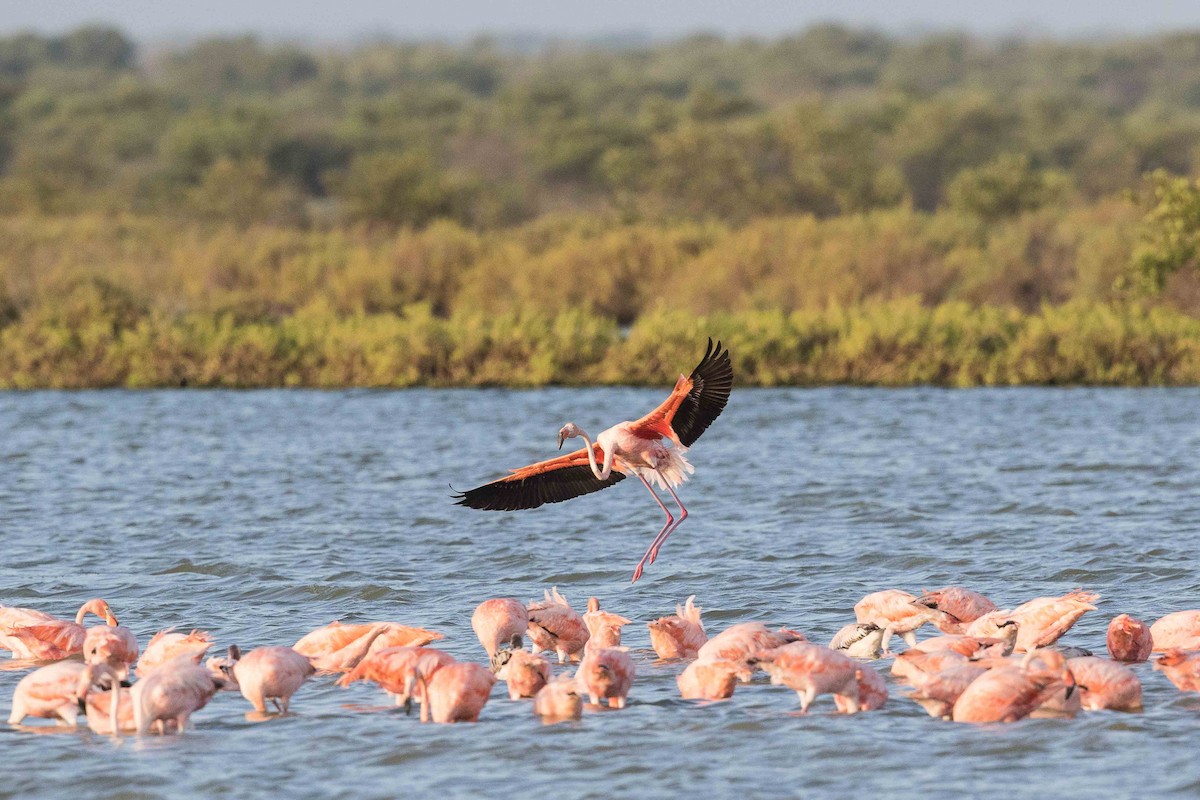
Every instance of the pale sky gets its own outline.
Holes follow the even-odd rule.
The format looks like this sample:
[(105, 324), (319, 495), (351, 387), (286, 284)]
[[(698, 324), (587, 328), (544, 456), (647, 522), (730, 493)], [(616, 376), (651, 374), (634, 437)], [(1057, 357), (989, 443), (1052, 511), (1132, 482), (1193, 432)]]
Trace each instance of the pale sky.
[(377, 0), (0, 0), (0, 35), (25, 30), (60, 32), (91, 22), (114, 24), (141, 40), (252, 32), (263, 36), (334, 42), (376, 36), (461, 38), (480, 33), (531, 34), (573, 37), (632, 32), (671, 37), (700, 30), (729, 34), (777, 35), (797, 31), (818, 22), (834, 21), (904, 33), (951, 28), (983, 34), (1033, 33), (1060, 36), (1123, 35), (1182, 29), (1200, 29), (1200, 2), (1159, 0), (1094, 0), (1090, 3), (1037, 0), (791, 0), (459, 0), (392, 2)]

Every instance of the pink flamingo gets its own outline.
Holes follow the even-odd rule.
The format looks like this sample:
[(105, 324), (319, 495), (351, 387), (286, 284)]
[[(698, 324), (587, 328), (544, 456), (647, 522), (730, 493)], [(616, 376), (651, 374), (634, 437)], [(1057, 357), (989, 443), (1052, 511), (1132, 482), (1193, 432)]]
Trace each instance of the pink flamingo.
[(676, 678), (682, 699), (723, 700), (732, 697), (737, 683), (739, 679), (748, 682), (752, 676), (750, 668), (746, 664), (726, 661), (697, 661), (690, 662), (687, 668)]
[(123, 626), (95, 626), (86, 630), (83, 648), (84, 661), (88, 664), (107, 664), (116, 672), (121, 680), (127, 679), (131, 665), (138, 660), (139, 650), (136, 638), (131, 630)]
[(916, 688), (908, 695), (924, 708), (931, 717), (943, 719), (950, 719), (954, 704), (970, 684), (977, 678), (987, 672), (986, 668), (970, 663), (962, 663), (934, 673), (915, 672), (912, 677)]
[(1073, 692), (1075, 680), (1064, 658), (1056, 652), (1037, 653), (1038, 659), (1027, 660), (1023, 665), (999, 666), (990, 670), (971, 683), (953, 705), (952, 719), (957, 722), (1013, 722), (1029, 716), (1046, 702), (1063, 693), (1069, 698)]
[(590, 636), (587, 626), (581, 615), (572, 609), (565, 597), (559, 593), (556, 586), (550, 591), (544, 591), (544, 601), (531, 602), (527, 607), (529, 620), (528, 632), (532, 641), (535, 653), (547, 650), (556, 652), (560, 663), (565, 663), (569, 660), (579, 660)]
[(111, 627), (119, 624), (104, 599), (93, 599), (82, 605), (76, 615), (74, 622), (60, 619), (33, 609), (5, 607), (0, 609), (0, 648), (12, 650), (13, 657), (41, 661), (59, 660), (81, 653), (86, 633), (82, 623), (88, 613), (102, 618)]
[(965, 632), (966, 625), (987, 613), (997, 610), (996, 605), (988, 598), (982, 594), (966, 588), (951, 586), (924, 593), (915, 601), (921, 605), (945, 612), (949, 615), (937, 617), (931, 621), (944, 633), (952, 634)]
[[(674, 490), (695, 470), (683, 454), (724, 410), (733, 384), (733, 371), (728, 351), (709, 340), (705, 355), (689, 377), (680, 376), (670, 396), (658, 408), (636, 421), (624, 421), (600, 433), (594, 444), (588, 435), (571, 421), (559, 430), (559, 449), (567, 438), (583, 438), (585, 447), (567, 455), (514, 470), (512, 475), (459, 494), (457, 503), (474, 509), (513, 511), (566, 500), (612, 486), (629, 475), (637, 476), (665, 515), (667, 520), (634, 570), (632, 582), (639, 580), (646, 565), (654, 563), (663, 544), (689, 514)], [(666, 490), (679, 507), (680, 515), (677, 520), (655, 491), (655, 486)]]
[(477, 722), (481, 711), (488, 701), (492, 687), (498, 678), (488, 669), (473, 663), (456, 662), (439, 668), (428, 678), (419, 669), (416, 676), (425, 700), (421, 710), (421, 721), (440, 723)]
[(387, 622), (376, 625), (368, 634), (353, 640), (343, 648), (315, 657), (310, 656), (309, 659), (313, 667), (322, 673), (344, 673), (352, 669), (371, 652), (376, 652), (375, 643), (389, 634), (389, 628)]
[(1200, 652), (1190, 652), (1177, 649), (1170, 649), (1153, 662), (1153, 669), (1161, 671), (1179, 690), (1187, 692), (1200, 692)]
[(705, 662), (726, 661), (741, 664), (749, 664), (757, 652), (780, 647), (789, 643), (806, 641), (805, 636), (798, 632), (782, 628), (777, 631), (772, 631), (762, 622), (747, 622), (733, 625), (706, 642), (697, 652), (697, 659)]
[(994, 636), (999, 624), (1005, 621), (1016, 621), (1019, 627), (1015, 648), (1016, 652), (1028, 652), (1054, 643), (1070, 629), (1085, 612), (1097, 609), (1092, 603), (1100, 598), (1099, 594), (1076, 590), (1059, 597), (1040, 597), (1027, 602), (1010, 611), (999, 611), (986, 614), (969, 624), (965, 633), (969, 635)]
[(524, 604), (514, 598), (493, 598), (480, 603), (476, 608), (471, 619), (472, 628), (488, 656), (493, 671), (499, 670), (515, 650), (521, 650), (524, 645), (524, 636), (529, 626), (529, 613)]
[(1150, 626), (1154, 652), (1162, 652), (1174, 649), (1187, 650), (1200, 650), (1200, 610), (1188, 610), (1171, 613), (1161, 618)]
[(922, 675), (937, 673), (956, 666), (960, 666), (968, 662), (967, 657), (953, 650), (941, 650), (929, 652), (913, 648), (898, 655), (892, 665), (890, 673), (900, 681), (916, 685)]
[(213, 639), (208, 632), (193, 629), (189, 634), (176, 633), (172, 627), (155, 633), (148, 643), (137, 663), (136, 672), (139, 677), (145, 677), (163, 664), (181, 656), (199, 653), (202, 657), (213, 644)]
[(560, 676), (560, 678), (544, 686), (534, 698), (533, 711), (547, 724), (580, 719), (582, 714), (582, 699), (579, 692), (577, 681), (567, 676)]
[(588, 647), (576, 673), (576, 679), (588, 695), (592, 705), (599, 705), (602, 698), (606, 700), (609, 708), (621, 709), (625, 707), (628, 694), (636, 672), (634, 663), (628, 653), (628, 648), (594, 648)]
[(1116, 662), (1092, 656), (1068, 659), (1068, 665), (1079, 687), (1081, 707), (1087, 710), (1111, 709), (1125, 711), (1136, 711), (1142, 707), (1142, 687), (1137, 675), (1129, 668)]
[(182, 656), (161, 666), (150, 675), (136, 682), (131, 690), (135, 727), (138, 734), (148, 733), (152, 726), (164, 734), (172, 730), (182, 735), (192, 713), (204, 707), (220, 687), (221, 682), (199, 663), (199, 655)]
[(242, 695), (260, 714), (266, 712), (266, 704), (269, 700), (280, 713), (286, 713), (292, 696), (316, 671), (310, 658), (289, 647), (281, 646), (268, 646), (254, 649), (240, 658), (233, 669)]
[(916, 644), (915, 631), (924, 624), (949, 615), (945, 611), (919, 604), (915, 596), (903, 591), (893, 589), (880, 591), (867, 595), (854, 606), (857, 623), (872, 623), (883, 629), (883, 654), (889, 653), (889, 641), (894, 634), (899, 634), (910, 647)]
[(660, 659), (686, 658), (695, 658), (699, 650), (706, 642), (707, 638), (701, 616), (701, 608), (694, 605), (695, 595), (688, 597), (684, 605), (676, 605), (676, 616), (663, 617), (648, 623), (651, 645)]
[(13, 693), (9, 723), (15, 726), (28, 717), (56, 719), (60, 725), (75, 726), (79, 712), (76, 691), (80, 677), (87, 668), (82, 662), (64, 661), (39, 668), (23, 677), (17, 685)]
[(1000, 635), (995, 637), (973, 636), (962, 634), (945, 634), (920, 641), (912, 650), (931, 652), (942, 650), (951, 650), (969, 658), (1002, 657), (1010, 655), (1014, 651), (1019, 625), (1012, 621), (999, 622), (997, 629)]
[(77, 682), (76, 697), (81, 707), (85, 709), (89, 728), (95, 733), (104, 735), (136, 731), (131, 690), (120, 685), (120, 678), (115, 670), (106, 663), (88, 665)]
[(835, 705), (840, 713), (853, 713), (877, 710), (884, 706), (888, 698), (888, 690), (883, 676), (875, 669), (869, 666), (861, 665), (856, 668), (855, 675), (857, 687), (857, 705), (852, 707), (850, 700), (842, 694), (834, 694)]
[(588, 602), (588, 611), (582, 616), (590, 635), (589, 641), (596, 647), (619, 647), (621, 642), (621, 628), (626, 625), (631, 624), (631, 620), (622, 616), (601, 610), (599, 600), (592, 596)]
[[(407, 626), (388, 621), (356, 624), (344, 624), (334, 621), (303, 636), (291, 647), (297, 652), (315, 659), (332, 656), (328, 663), (336, 662), (340, 657), (333, 655), (340, 651), (353, 650), (353, 645), (361, 638), (370, 635), (382, 625), (386, 631), (376, 637), (370, 645), (369, 652), (400, 646), (422, 646), (444, 638), (443, 634), (421, 628)], [(349, 664), (345, 669), (351, 668), (354, 664)]]
[(372, 681), (394, 696), (396, 705), (403, 705), (407, 713), (411, 711), (412, 699), (424, 704), (417, 678), (418, 672), (429, 679), (439, 669), (455, 662), (454, 658), (441, 650), (425, 647), (395, 647), (375, 652), (368, 655), (337, 681), (337, 685), (346, 687), (357, 681)]
[(830, 649), (840, 651), (851, 657), (873, 659), (881, 657), (883, 648), (884, 629), (873, 623), (852, 623), (845, 626), (836, 633), (829, 645)]
[(796, 642), (758, 653), (754, 658), (754, 662), (770, 674), (772, 683), (786, 686), (796, 691), (800, 699), (802, 713), (806, 713), (813, 700), (821, 694), (834, 694), (843, 696), (843, 701), (838, 708), (846, 713), (857, 713), (859, 704), (858, 667), (854, 661), (841, 653), (822, 646), (805, 642)]
[(1112, 620), (1107, 630), (1106, 643), (1109, 654), (1115, 661), (1128, 662), (1144, 662), (1148, 659), (1153, 649), (1153, 639), (1151, 629), (1142, 622), (1126, 614), (1121, 614)]
[(498, 679), (506, 682), (509, 695), (511, 700), (534, 697), (550, 681), (550, 664), (544, 657), (516, 649), (508, 661), (496, 674)]

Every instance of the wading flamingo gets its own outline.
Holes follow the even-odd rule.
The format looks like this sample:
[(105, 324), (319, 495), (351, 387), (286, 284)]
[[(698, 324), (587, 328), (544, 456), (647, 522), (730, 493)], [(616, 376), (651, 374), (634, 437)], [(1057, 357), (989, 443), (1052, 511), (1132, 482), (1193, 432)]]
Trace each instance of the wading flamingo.
[(131, 630), (123, 626), (109, 626), (94, 626), (86, 630), (83, 648), (84, 661), (88, 664), (106, 664), (116, 672), (121, 680), (125, 680), (128, 676), (131, 666), (138, 660), (139, 649), (136, 637)]
[(1122, 613), (1111, 621), (1107, 631), (1106, 643), (1109, 654), (1117, 662), (1143, 662), (1148, 660), (1153, 648), (1152, 630), (1143, 622)]
[[(601, 432), (594, 441), (572, 421), (559, 429), (559, 449), (567, 438), (583, 438), (586, 447), (566, 455), (514, 470), (511, 475), (457, 495), (458, 504), (477, 509), (507, 511), (539, 507), (544, 504), (563, 501), (611, 486), (630, 475), (637, 476), (666, 516), (667, 520), (634, 570), (632, 583), (641, 577), (645, 566), (653, 563), (667, 538), (689, 515), (675, 491), (694, 470), (683, 454), (724, 410), (734, 381), (729, 352), (710, 339), (704, 357), (689, 376), (680, 376), (670, 396), (660, 406), (639, 420), (622, 422)], [(655, 486), (666, 490), (679, 508), (678, 519), (655, 493)]]
[(609, 708), (621, 709), (625, 707), (628, 693), (635, 677), (635, 665), (628, 653), (628, 648), (594, 648), (588, 647), (575, 676), (582, 690), (587, 693), (592, 704), (599, 705), (601, 699), (606, 699)]
[(1035, 659), (1026, 659), (1024, 664), (999, 666), (988, 671), (972, 682), (955, 702), (951, 718), (956, 722), (988, 723), (993, 722), (1014, 722), (1029, 716), (1045, 703), (1065, 694), (1068, 700), (1074, 692), (1075, 680), (1065, 660), (1058, 653), (1036, 653)]
[(1150, 626), (1154, 652), (1163, 652), (1174, 649), (1187, 650), (1200, 650), (1200, 610), (1188, 610), (1171, 613), (1161, 618)]
[(223, 682), (198, 663), (201, 656), (197, 654), (187, 654), (161, 666), (147, 677), (136, 682), (131, 690), (135, 727), (138, 734), (148, 733), (153, 725), (163, 734), (172, 731), (182, 734), (192, 713), (204, 707), (220, 687)]
[(79, 677), (76, 694), (81, 710), (86, 710), (87, 726), (95, 733), (104, 735), (136, 731), (131, 690), (120, 685), (120, 679), (115, 671), (107, 664), (100, 663), (88, 666)]
[(966, 625), (987, 613), (998, 610), (996, 606), (990, 599), (978, 592), (961, 587), (952, 586), (922, 593), (916, 602), (927, 607), (945, 612), (949, 615), (936, 618), (932, 621), (944, 634), (965, 633)]
[(829, 645), (830, 649), (840, 651), (851, 657), (874, 659), (881, 657), (883, 649), (882, 644), (885, 630), (872, 622), (866, 623), (852, 623), (843, 627), (833, 638)]
[(577, 681), (567, 676), (560, 676), (559, 678), (543, 687), (534, 698), (533, 710), (546, 724), (581, 719), (583, 704)]
[(593, 647), (619, 647), (621, 643), (621, 628), (626, 625), (631, 624), (631, 620), (622, 616), (601, 610), (599, 600), (592, 596), (588, 602), (588, 611), (582, 616), (590, 634), (590, 641)]
[(456, 662), (454, 658), (441, 650), (425, 647), (394, 647), (368, 654), (354, 669), (348, 672), (337, 681), (337, 686), (346, 687), (357, 681), (368, 681), (377, 683), (383, 689), (393, 695), (397, 706), (404, 705), (406, 713), (410, 713), (413, 699), (423, 705), (424, 698), (417, 680), (418, 672), (429, 680), (440, 668)]
[(64, 661), (40, 668), (23, 677), (14, 690), (8, 722), (13, 725), (19, 724), (28, 716), (58, 720), (59, 725), (75, 726), (79, 710), (76, 692), (79, 679), (87, 668), (83, 663), (75, 661)]
[(1059, 597), (1040, 597), (1029, 601), (1009, 611), (995, 611), (987, 613), (970, 623), (964, 632), (971, 636), (1000, 636), (999, 628), (1005, 621), (1016, 621), (1019, 627), (1015, 648), (1016, 652), (1027, 652), (1053, 644), (1071, 628), (1083, 614), (1096, 608), (1092, 603), (1100, 598), (1099, 594), (1076, 590)]
[(840, 713), (853, 713), (878, 710), (885, 705), (889, 696), (885, 680), (879, 672), (870, 666), (859, 665), (855, 674), (858, 692), (857, 697), (857, 708), (853, 707), (846, 696), (839, 694), (834, 694), (835, 704)]
[(676, 616), (662, 617), (647, 624), (649, 631), (651, 643), (658, 657), (662, 659), (683, 658), (695, 658), (699, 650), (708, 641), (701, 616), (702, 609), (694, 604), (695, 596), (688, 596), (685, 605), (676, 605)]
[(511, 657), (496, 674), (498, 679), (506, 682), (510, 699), (515, 700), (535, 697), (542, 688), (549, 682), (551, 670), (550, 663), (544, 657), (521, 650), (512, 651)]
[(583, 618), (572, 608), (566, 598), (554, 587), (549, 591), (544, 591), (544, 600), (531, 602), (527, 607), (529, 623), (528, 632), (533, 645), (533, 653), (549, 650), (558, 654), (559, 663), (580, 659), (591, 635)]
[(241, 693), (254, 707), (257, 712), (265, 714), (267, 700), (271, 701), (280, 713), (286, 713), (292, 696), (316, 671), (309, 658), (290, 647), (280, 646), (268, 646), (257, 648), (242, 656), (233, 668)]
[(915, 631), (925, 623), (947, 618), (957, 622), (948, 612), (919, 603), (916, 597), (903, 591), (891, 589), (880, 591), (867, 595), (854, 606), (857, 623), (872, 623), (883, 629), (882, 644), (882, 654), (890, 653), (889, 642), (894, 634), (899, 634), (910, 648), (916, 645)]
[[(330, 662), (338, 660), (337, 653), (353, 646), (358, 640), (375, 632), (379, 626), (386, 626), (386, 631), (371, 642), (367, 652), (374, 652), (391, 647), (410, 646), (422, 646), (444, 638), (444, 634), (420, 628), (407, 626), (394, 622), (384, 621), (353, 624), (343, 624), (337, 620), (314, 630), (302, 637), (291, 647), (297, 652), (315, 659), (331, 656)], [(354, 667), (352, 662), (346, 669)]]
[(213, 644), (213, 639), (207, 631), (193, 630), (187, 634), (175, 632), (172, 627), (158, 632), (151, 638), (137, 663), (136, 672), (139, 677), (146, 677), (161, 665), (181, 656), (199, 653), (203, 656)]
[(856, 713), (859, 709), (858, 665), (842, 653), (809, 642), (796, 642), (758, 653), (752, 661), (769, 673), (773, 684), (786, 686), (796, 691), (800, 699), (802, 713), (807, 711), (813, 700), (820, 694), (831, 694), (843, 696), (837, 708), (844, 713)]
[(983, 667), (969, 663), (956, 665), (935, 673), (914, 673), (913, 678), (917, 687), (908, 696), (923, 707), (932, 718), (949, 719), (952, 715), (954, 704), (972, 682), (988, 671)]
[(440, 668), (428, 678), (419, 669), (416, 674), (418, 684), (425, 699), (421, 709), (421, 722), (449, 723), (466, 722), (477, 722), (481, 711), (488, 701), (492, 687), (498, 679), (489, 669), (474, 663), (456, 662)]
[(525, 634), (529, 626), (529, 613), (524, 604), (513, 598), (493, 598), (484, 601), (477, 606), (471, 618), (471, 626), (488, 656), (493, 672), (499, 670), (514, 652), (523, 648)]
[(1114, 661), (1093, 656), (1068, 659), (1068, 664), (1075, 677), (1080, 694), (1081, 707), (1087, 710), (1110, 709), (1124, 711), (1136, 711), (1142, 708), (1142, 688), (1139, 678), (1130, 668)]
[(735, 663), (727, 661), (694, 661), (676, 678), (682, 699), (715, 700), (723, 700), (732, 697), (739, 679), (748, 682), (752, 676), (752, 670), (743, 663)]
[(1200, 652), (1172, 649), (1167, 651), (1152, 663), (1153, 669), (1161, 671), (1179, 690), (1187, 692), (1200, 692)]
[(790, 643), (806, 641), (806, 637), (797, 631), (781, 628), (777, 631), (771, 631), (763, 622), (746, 622), (733, 625), (707, 641), (698, 651), (697, 660), (704, 662), (726, 661), (753, 666), (752, 659), (758, 652), (781, 647)]
[(26, 608), (0, 607), (0, 648), (11, 650), (14, 658), (48, 661), (60, 660), (79, 653), (83, 650), (86, 632), (82, 625), (84, 617), (89, 613), (102, 618), (110, 626), (117, 626), (118, 622), (104, 599), (93, 599), (82, 605), (78, 611), (74, 621), (59, 619), (40, 611)]

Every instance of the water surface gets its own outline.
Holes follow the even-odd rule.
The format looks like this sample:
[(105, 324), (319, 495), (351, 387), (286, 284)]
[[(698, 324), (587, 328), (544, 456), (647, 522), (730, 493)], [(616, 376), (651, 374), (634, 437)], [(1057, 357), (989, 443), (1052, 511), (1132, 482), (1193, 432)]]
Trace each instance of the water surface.
[[(978, 728), (937, 722), (896, 692), (882, 712), (842, 718), (826, 696), (800, 717), (794, 692), (763, 684), (741, 687), (730, 702), (707, 706), (679, 700), (673, 679), (680, 665), (655, 663), (644, 624), (695, 593), (711, 634), (734, 621), (760, 620), (802, 629), (821, 642), (851, 619), (853, 602), (872, 590), (963, 584), (984, 592), (1004, 607), (1084, 585), (1104, 598), (1063, 640), (1102, 652), (1106, 622), (1123, 611), (1151, 621), (1167, 611), (1199, 607), (1200, 493), (1200, 392), (1193, 390), (736, 390), (728, 409), (690, 452), (698, 471), (681, 493), (692, 514), (639, 585), (629, 586), (630, 571), (660, 524), (660, 513), (635, 481), (557, 506), (509, 515), (454, 507), (448, 484), (464, 489), (553, 452), (558, 427), (570, 419), (592, 432), (652, 408), (664, 392), (634, 389), (530, 391), (0, 393), (0, 601), (69, 615), (88, 597), (103, 596), (143, 643), (163, 626), (208, 628), (223, 645), (288, 644), (328, 620), (392, 619), (443, 631), (453, 656), (483, 660), (468, 623), (473, 606), (491, 596), (535, 597), (554, 584), (580, 609), (590, 594), (638, 622), (626, 630), (639, 670), (628, 710), (587, 714), (581, 723), (543, 728), (526, 703), (510, 703), (498, 685), (479, 725), (423, 726), (384, 706), (383, 693), (364, 684), (345, 691), (320, 678), (300, 691), (291, 717), (254, 723), (240, 694), (219, 694), (184, 737), (111, 740), (84, 732), (39, 736), (0, 726), (6, 768), (0, 796), (71, 795), (78, 797), (499, 795), (593, 797), (896, 795), (1007, 796), (1017, 789), (1053, 796), (1195, 795), (1200, 785), (1194, 754), (1200, 704), (1142, 664), (1147, 710)], [(5, 715), (19, 672), (0, 671), (0, 710)]]

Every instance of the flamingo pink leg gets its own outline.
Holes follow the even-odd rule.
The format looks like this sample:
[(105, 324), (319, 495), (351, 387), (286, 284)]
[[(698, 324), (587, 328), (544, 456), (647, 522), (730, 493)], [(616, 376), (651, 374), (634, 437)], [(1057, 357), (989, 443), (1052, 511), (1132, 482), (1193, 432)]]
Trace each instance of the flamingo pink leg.
[(663, 529), (653, 542), (648, 553), (649, 557), (648, 563), (653, 564), (658, 556), (659, 550), (668, 537), (688, 518), (688, 512), (678, 497), (669, 484), (664, 479), (664, 484), (675, 502), (679, 505), (680, 511), (680, 515), (674, 522)]
[(634, 473), (651, 494), (655, 501), (667, 516), (666, 522), (649, 549), (636, 566), (631, 583), (636, 583), (642, 575), (645, 566), (655, 545), (660, 543), (660, 539), (665, 531), (671, 527), (675, 520), (671, 512), (661, 500), (647, 481), (639, 474)]

